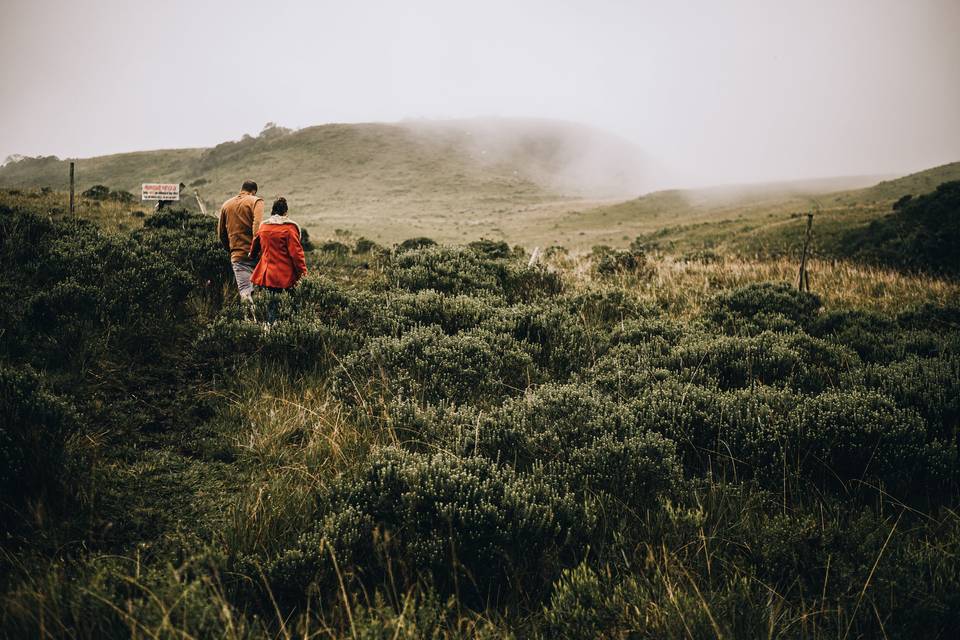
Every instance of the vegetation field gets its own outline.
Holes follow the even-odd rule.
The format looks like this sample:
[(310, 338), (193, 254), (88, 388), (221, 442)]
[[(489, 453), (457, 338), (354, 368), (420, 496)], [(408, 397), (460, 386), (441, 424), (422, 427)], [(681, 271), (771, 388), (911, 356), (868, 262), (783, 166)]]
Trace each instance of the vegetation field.
[[(456, 245), (417, 238), (388, 246), (350, 234), (315, 233), (307, 277), (278, 300), (278, 320), (270, 326), (243, 319), (212, 218), (181, 210), (130, 215), (131, 205), (104, 194), (81, 200), (78, 217), (67, 214), (64, 194), (23, 187), (0, 194), (0, 465), (0, 635), (12, 638), (466, 638), (954, 638), (960, 633), (960, 285), (956, 254), (960, 182), (915, 189), (891, 211), (905, 184), (889, 188), (859, 221), (824, 232), (810, 265), (811, 292), (795, 289), (801, 232), (772, 233), (783, 250), (754, 250), (712, 213), (696, 231), (679, 221), (589, 252), (554, 247), (538, 253), (495, 239)], [(600, 221), (649, 204), (641, 201), (589, 214)], [(274, 294), (256, 297), (261, 318)]]
[[(196, 212), (195, 190), (213, 212), (248, 177), (256, 179), (266, 200), (283, 194), (291, 204), (291, 216), (317, 236), (333, 235), (336, 230), (389, 245), (419, 235), (447, 243), (465, 243), (485, 238), (532, 247), (560, 246), (583, 252), (599, 244), (624, 248), (641, 235), (648, 246), (678, 254), (708, 248), (744, 256), (783, 255), (795, 249), (803, 230), (805, 212), (817, 210), (816, 231), (822, 246), (840, 229), (864, 224), (888, 212), (898, 197), (932, 192), (940, 183), (960, 179), (960, 162), (877, 184), (877, 177), (855, 177), (783, 183), (649, 192), (657, 171), (633, 145), (573, 124), (544, 121), (474, 119), (462, 121), (327, 125), (292, 131), (271, 125), (258, 135), (208, 148), (148, 151), (77, 160), (78, 193), (99, 185), (138, 195), (142, 181), (183, 182), (183, 206)], [(68, 161), (47, 157), (23, 159), (0, 166), (0, 188), (67, 190)], [(128, 212), (145, 209), (140, 202), (129, 202)]]

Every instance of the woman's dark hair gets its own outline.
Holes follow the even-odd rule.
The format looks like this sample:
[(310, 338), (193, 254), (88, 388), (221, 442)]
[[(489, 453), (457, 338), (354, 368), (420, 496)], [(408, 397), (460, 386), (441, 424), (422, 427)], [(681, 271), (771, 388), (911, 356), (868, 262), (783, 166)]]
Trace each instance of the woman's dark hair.
[(272, 206), (272, 215), (286, 215), (288, 210), (288, 206), (285, 198), (279, 196), (274, 202)]

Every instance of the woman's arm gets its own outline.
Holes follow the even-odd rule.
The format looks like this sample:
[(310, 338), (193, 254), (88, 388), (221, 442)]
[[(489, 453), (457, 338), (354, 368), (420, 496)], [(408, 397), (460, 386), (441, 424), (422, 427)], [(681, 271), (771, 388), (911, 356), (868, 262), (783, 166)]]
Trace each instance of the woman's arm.
[(297, 279), (298, 279), (307, 272), (307, 267), (305, 261), (305, 257), (300, 238), (299, 230), (295, 225), (291, 225), (293, 228), (288, 229), (287, 238), (287, 245), (288, 253), (292, 259)]

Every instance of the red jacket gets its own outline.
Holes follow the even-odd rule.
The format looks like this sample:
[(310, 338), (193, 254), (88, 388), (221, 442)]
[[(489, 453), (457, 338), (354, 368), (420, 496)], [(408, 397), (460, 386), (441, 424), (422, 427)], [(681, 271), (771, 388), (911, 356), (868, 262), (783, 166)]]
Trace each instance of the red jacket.
[(297, 224), (283, 216), (274, 215), (261, 224), (251, 246), (250, 257), (259, 260), (251, 276), (251, 282), (257, 286), (286, 289), (292, 287), (307, 270), (304, 254), (300, 238), (300, 230)]

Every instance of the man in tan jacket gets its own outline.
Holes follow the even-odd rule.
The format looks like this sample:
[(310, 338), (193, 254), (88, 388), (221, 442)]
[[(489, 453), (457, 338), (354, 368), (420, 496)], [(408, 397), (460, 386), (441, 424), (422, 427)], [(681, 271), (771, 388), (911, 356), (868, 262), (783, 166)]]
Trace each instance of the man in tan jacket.
[(245, 180), (242, 186), (240, 193), (223, 204), (219, 213), (218, 235), (223, 246), (230, 252), (232, 265), (241, 301), (252, 302), (253, 287), (250, 281), (255, 262), (248, 257), (253, 239), (262, 221), (264, 205), (263, 199), (257, 196), (258, 184), (251, 180)]

